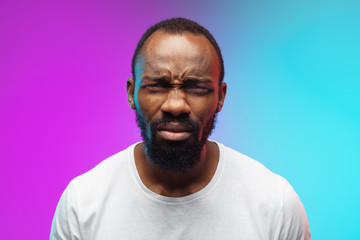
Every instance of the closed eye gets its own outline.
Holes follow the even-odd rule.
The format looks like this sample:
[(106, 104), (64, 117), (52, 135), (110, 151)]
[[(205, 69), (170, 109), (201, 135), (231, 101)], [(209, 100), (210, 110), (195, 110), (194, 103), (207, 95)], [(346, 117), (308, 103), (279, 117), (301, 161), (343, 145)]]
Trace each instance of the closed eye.
[(165, 90), (170, 87), (168, 83), (162, 82), (158, 82), (160, 83), (147, 84), (143, 86), (145, 88), (151, 91), (161, 91)]
[(212, 89), (211, 89), (207, 87), (196, 85), (191, 84), (189, 85), (188, 85), (184, 87), (185, 91), (189, 93), (200, 94), (206, 94), (212, 92)]

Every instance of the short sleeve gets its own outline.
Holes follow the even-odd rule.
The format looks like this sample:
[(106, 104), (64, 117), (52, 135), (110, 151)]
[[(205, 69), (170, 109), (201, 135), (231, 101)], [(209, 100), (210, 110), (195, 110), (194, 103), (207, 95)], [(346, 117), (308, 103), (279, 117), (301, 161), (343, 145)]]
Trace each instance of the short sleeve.
[(71, 181), (65, 190), (62, 195), (57, 206), (54, 217), (52, 223), (51, 231), (50, 236), (50, 240), (81, 240), (80, 234), (78, 217), (77, 208), (77, 203), (75, 190), (72, 182)]
[(304, 207), (295, 191), (293, 189), (288, 182), (285, 182), (283, 188), (283, 200), (281, 212), (278, 215), (278, 226), (276, 230), (276, 239), (287, 240), (311, 240), (311, 235), (308, 220), (305, 211)]

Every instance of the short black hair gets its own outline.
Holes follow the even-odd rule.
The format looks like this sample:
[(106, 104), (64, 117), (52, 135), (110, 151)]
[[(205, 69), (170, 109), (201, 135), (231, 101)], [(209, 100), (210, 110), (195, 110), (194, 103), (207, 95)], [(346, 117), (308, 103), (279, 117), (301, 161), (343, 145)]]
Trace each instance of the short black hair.
[(159, 30), (162, 30), (168, 33), (180, 34), (186, 32), (188, 32), (197, 35), (201, 35), (205, 36), (214, 48), (218, 56), (220, 64), (220, 72), (219, 85), (223, 81), (224, 75), (224, 64), (222, 56), (221, 51), (216, 41), (210, 32), (205, 28), (199, 24), (191, 20), (184, 18), (169, 18), (171, 19), (166, 19), (157, 23), (149, 28), (147, 30), (142, 36), (136, 47), (132, 60), (132, 74), (135, 81), (135, 67), (138, 54), (148, 38), (155, 32)]

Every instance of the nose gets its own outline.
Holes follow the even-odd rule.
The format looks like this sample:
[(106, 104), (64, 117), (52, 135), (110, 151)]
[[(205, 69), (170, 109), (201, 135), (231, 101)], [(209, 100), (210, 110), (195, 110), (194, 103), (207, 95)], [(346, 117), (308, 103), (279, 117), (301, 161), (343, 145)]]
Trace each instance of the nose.
[(166, 100), (163, 103), (161, 107), (161, 111), (165, 112), (177, 117), (184, 114), (188, 114), (192, 111), (186, 100), (186, 94), (181, 90), (177, 88), (173, 88), (168, 92)]

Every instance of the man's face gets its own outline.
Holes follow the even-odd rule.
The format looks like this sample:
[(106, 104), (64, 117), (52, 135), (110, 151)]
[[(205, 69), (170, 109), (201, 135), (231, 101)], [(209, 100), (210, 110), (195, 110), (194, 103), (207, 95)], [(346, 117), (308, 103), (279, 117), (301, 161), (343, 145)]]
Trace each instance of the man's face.
[(217, 54), (208, 40), (204, 36), (187, 33), (180, 35), (158, 31), (149, 37), (138, 56), (135, 70), (136, 80), (128, 79), (128, 89), (129, 101), (132, 108), (136, 109), (137, 120), (144, 140), (146, 153), (149, 159), (162, 169), (172, 172), (185, 172), (191, 169), (199, 160), (203, 146), (212, 129), (216, 113), (221, 110), (226, 92), (226, 84), (219, 85), (220, 66)]

